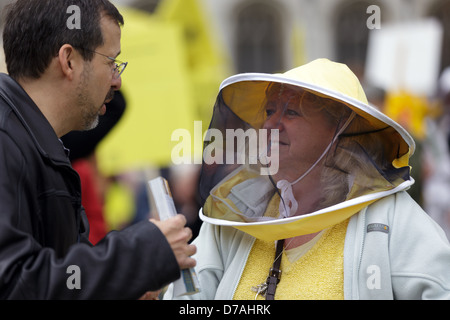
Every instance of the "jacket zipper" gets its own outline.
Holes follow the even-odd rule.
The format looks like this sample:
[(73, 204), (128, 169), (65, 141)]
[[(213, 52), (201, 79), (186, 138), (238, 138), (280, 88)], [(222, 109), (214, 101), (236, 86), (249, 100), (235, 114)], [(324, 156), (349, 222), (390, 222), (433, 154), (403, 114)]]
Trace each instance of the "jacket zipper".
[(238, 273), (236, 273), (237, 277), (237, 281), (235, 281), (231, 297), (228, 298), (231, 300), (232, 300), (235, 294), (244, 270), (246, 266), (248, 259), (249, 256), (253, 246), (256, 240), (257, 239), (253, 238), (252, 237), (251, 244), (249, 244), (249, 248), (246, 253), (246, 258), (240, 269)]
[[(356, 272), (357, 278), (358, 283), (359, 281), (360, 270), (361, 268), (362, 262), (362, 258), (365, 242), (366, 215), (366, 211), (365, 209), (362, 215), (362, 231), (361, 235), (362, 239), (361, 240), (361, 247), (360, 247), (358, 263), (357, 268), (357, 274)], [(359, 283), (356, 287), (357, 293), (357, 299), (359, 299)]]

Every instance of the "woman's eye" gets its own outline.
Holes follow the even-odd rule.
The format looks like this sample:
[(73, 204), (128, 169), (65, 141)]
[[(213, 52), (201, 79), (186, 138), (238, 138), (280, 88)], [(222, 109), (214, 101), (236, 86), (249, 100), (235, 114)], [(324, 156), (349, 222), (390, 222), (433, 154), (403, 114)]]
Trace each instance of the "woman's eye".
[(269, 117), (275, 113), (276, 112), (272, 109), (266, 109), (266, 113), (267, 117)]
[(299, 116), (299, 113), (295, 110), (291, 109), (287, 109), (286, 112), (287, 115), (290, 116)]

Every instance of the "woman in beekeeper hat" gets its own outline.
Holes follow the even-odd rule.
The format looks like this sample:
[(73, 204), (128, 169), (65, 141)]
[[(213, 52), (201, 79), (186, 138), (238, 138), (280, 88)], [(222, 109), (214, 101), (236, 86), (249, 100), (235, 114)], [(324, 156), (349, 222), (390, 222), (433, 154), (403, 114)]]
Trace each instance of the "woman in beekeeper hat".
[[(203, 204), (200, 214), (203, 224), (197, 240), (196, 269), (201, 289), (200, 293), (182, 298), (200, 299), (450, 299), (450, 245), (442, 230), (412, 199), (405, 191), (414, 183), (408, 161), (414, 150), (414, 141), (402, 127), (369, 105), (358, 79), (345, 65), (320, 59), (282, 74), (247, 73), (230, 77), (222, 83), (205, 143), (200, 189)], [(229, 134), (244, 131), (245, 135)], [(166, 298), (172, 294), (169, 288)]]

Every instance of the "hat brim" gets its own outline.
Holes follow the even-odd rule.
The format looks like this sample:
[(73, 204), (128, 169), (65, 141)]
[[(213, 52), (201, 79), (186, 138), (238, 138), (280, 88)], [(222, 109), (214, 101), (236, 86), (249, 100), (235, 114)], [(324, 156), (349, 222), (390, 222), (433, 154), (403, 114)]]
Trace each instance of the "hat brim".
[(205, 215), (202, 208), (198, 214), (202, 221), (216, 225), (234, 227), (255, 237), (267, 241), (273, 241), (317, 232), (343, 221), (347, 219), (364, 208), (380, 199), (407, 189), (414, 183), (414, 179), (411, 179), (390, 190), (387, 190), (361, 196), (337, 204), (308, 214), (280, 219), (276, 219), (257, 222), (240, 222), (214, 218)]
[[(261, 106), (265, 98), (265, 92), (268, 85), (274, 82), (296, 86), (319, 96), (331, 99), (344, 104), (366, 120), (376, 129), (381, 129), (387, 127), (391, 127), (401, 136), (399, 154), (409, 157), (415, 152), (415, 142), (411, 135), (399, 124), (375, 108), (369, 105), (347, 95), (309, 83), (293, 79), (280, 74), (246, 73), (232, 76), (224, 80), (220, 87), (224, 101), (232, 110), (240, 118), (256, 128), (260, 128), (265, 121), (264, 114), (255, 109), (256, 106)], [(233, 104), (232, 101), (241, 95), (245, 95), (248, 99), (239, 99), (239, 104)]]

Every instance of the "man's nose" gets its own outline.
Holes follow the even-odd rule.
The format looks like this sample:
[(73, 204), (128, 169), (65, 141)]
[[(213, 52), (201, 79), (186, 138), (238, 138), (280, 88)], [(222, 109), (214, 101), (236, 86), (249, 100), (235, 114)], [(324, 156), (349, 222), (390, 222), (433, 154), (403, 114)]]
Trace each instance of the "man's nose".
[(113, 89), (113, 90), (117, 91), (121, 88), (122, 82), (121, 76), (120, 76), (117, 78), (113, 77), (111, 84), (111, 86)]

